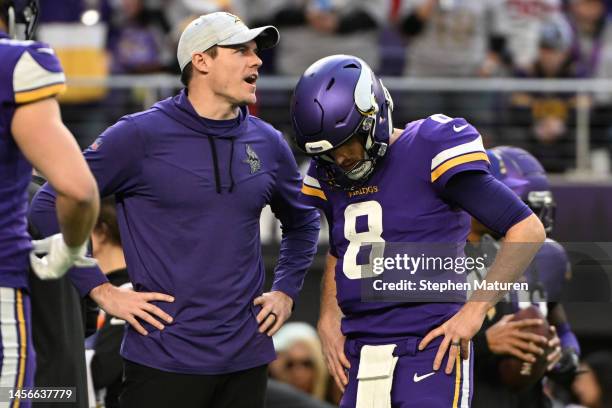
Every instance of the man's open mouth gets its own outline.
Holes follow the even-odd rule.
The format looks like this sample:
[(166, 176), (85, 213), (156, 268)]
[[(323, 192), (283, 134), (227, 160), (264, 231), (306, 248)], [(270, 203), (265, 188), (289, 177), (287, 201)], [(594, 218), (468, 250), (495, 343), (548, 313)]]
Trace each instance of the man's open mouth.
[(246, 82), (251, 85), (255, 85), (256, 82), (258, 78), (258, 76), (257, 74), (253, 74), (248, 76), (243, 80)]

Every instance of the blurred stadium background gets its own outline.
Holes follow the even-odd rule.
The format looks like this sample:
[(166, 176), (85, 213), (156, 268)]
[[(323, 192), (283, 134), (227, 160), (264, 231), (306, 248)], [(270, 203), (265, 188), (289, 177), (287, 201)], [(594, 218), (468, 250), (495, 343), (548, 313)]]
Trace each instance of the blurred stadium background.
[[(158, 100), (173, 95), (180, 87), (174, 49), (182, 29), (194, 16), (216, 10), (225, 10), (240, 15), (248, 25), (275, 24), (281, 32), (281, 42), (278, 48), (262, 54), (264, 64), (258, 85), (258, 102), (250, 111), (276, 126), (291, 140), (289, 105), (292, 89), (301, 71), (320, 57), (336, 53), (350, 53), (364, 58), (381, 74), (394, 99), (396, 128), (414, 119), (436, 113), (465, 117), (480, 130), (488, 147), (507, 143), (524, 147), (539, 158), (551, 174), (557, 206), (556, 228), (552, 237), (561, 242), (612, 241), (612, 182), (610, 158), (612, 142), (612, 30), (609, 16), (612, 0), (312, 0), (41, 0), (42, 15), (37, 39), (50, 43), (57, 51), (69, 79), (69, 91), (61, 97), (63, 118), (83, 149), (122, 115), (146, 109)], [(612, 303), (569, 302), (565, 305), (572, 325), (582, 343), (584, 353), (612, 347)], [(328, 232), (322, 230), (319, 256), (309, 274), (292, 319), (317, 324), (320, 279)], [(281, 231), (270, 211), (262, 215), (262, 236), (269, 277), (272, 273)], [(610, 281), (604, 280), (603, 295), (610, 299)], [(568, 299), (572, 300), (572, 282), (568, 283)], [(307, 158), (297, 155), (298, 161), (305, 165)]]

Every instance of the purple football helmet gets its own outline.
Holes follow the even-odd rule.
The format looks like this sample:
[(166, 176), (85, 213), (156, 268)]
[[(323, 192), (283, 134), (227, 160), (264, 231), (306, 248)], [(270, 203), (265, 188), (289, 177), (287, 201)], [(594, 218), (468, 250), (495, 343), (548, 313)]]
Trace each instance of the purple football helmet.
[(501, 146), (486, 150), (490, 162), (492, 175), (508, 187), (524, 201), (541, 220), (547, 233), (551, 232), (554, 225), (555, 209), (556, 205), (551, 191), (549, 182), (545, 171), (541, 164), (533, 155), (521, 148), (509, 146)]
[[(319, 60), (310, 66), (301, 77), (295, 89), (291, 106), (291, 115), (297, 147), (307, 154), (315, 158), (319, 180), (327, 183), (336, 188), (347, 190), (353, 190), (363, 185), (373, 173), (376, 162), (385, 155), (393, 128), (391, 115), (393, 104), (390, 94), (365, 62), (357, 57), (345, 55), (334, 55)], [(329, 152), (337, 148), (356, 135), (360, 136), (365, 150), (365, 157), (347, 171), (336, 165)]]

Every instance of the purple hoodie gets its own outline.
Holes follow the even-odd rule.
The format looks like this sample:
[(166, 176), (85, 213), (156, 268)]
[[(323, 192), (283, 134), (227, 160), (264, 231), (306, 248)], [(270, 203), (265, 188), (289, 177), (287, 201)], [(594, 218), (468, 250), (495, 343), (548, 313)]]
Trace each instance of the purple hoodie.
[[(291, 150), (279, 132), (242, 108), (237, 119), (217, 121), (204, 119), (197, 114), (188, 100), (185, 90), (178, 95), (160, 102), (147, 111), (126, 116), (105, 131), (85, 152), (85, 157), (96, 179), (102, 196), (116, 195), (118, 220), (130, 278), (136, 291), (168, 293), (176, 298), (174, 303), (155, 303), (175, 319), (162, 332), (145, 323), (148, 335), (144, 337), (129, 327), (122, 348), (123, 357), (136, 363), (171, 372), (201, 374), (229, 373), (265, 364), (276, 358), (271, 340), (267, 335), (259, 333), (253, 299), (263, 292), (264, 272), (259, 233), (259, 220), (262, 209), (269, 204), (283, 226), (283, 238), (273, 286), (295, 299), (315, 252), (320, 219), (316, 210), (298, 201), (301, 179)], [(47, 184), (33, 201), (30, 220), (42, 233), (54, 233), (48, 226), (54, 216), (52, 189)], [(104, 280), (98, 270), (73, 269), (70, 275), (83, 296)]]

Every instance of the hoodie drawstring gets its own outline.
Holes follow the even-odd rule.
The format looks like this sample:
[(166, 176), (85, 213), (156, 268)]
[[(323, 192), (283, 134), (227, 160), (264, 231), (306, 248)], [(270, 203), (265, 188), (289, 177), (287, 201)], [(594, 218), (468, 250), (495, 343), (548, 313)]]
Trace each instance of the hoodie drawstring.
[(216, 186), (216, 193), (221, 194), (220, 174), (219, 173), (218, 159), (217, 155), (216, 146), (214, 140), (211, 136), (208, 136), (209, 144), (210, 144), (213, 162), (215, 178)]
[(230, 139), (231, 143), (230, 157), (229, 164), (229, 175), (231, 183), (230, 185), (229, 192), (233, 192), (233, 189), (235, 184), (232, 171), (232, 167), (234, 152), (234, 138)]
[[(220, 170), (219, 169), (218, 159), (215, 141), (214, 142), (214, 137), (208, 136), (213, 162), (215, 178), (216, 188), (216, 193), (221, 194)], [(234, 139), (232, 138), (230, 139), (231, 145), (230, 151), (229, 168), (229, 175), (231, 183), (229, 189), (230, 194), (234, 190), (235, 182), (232, 170), (234, 151)]]

